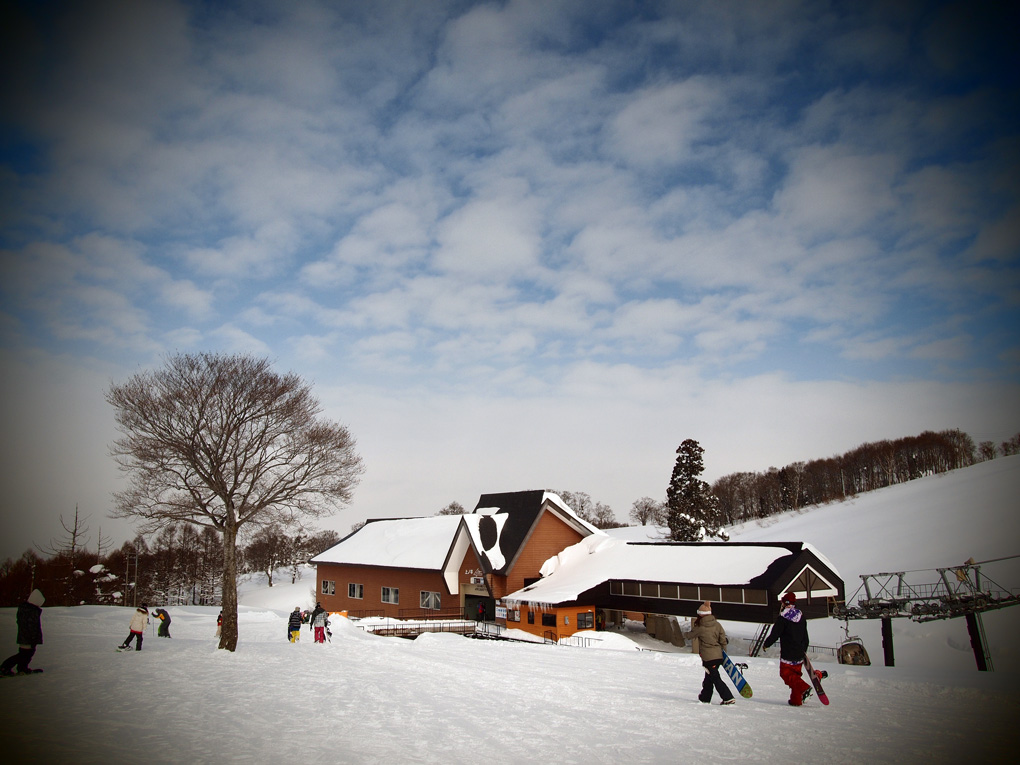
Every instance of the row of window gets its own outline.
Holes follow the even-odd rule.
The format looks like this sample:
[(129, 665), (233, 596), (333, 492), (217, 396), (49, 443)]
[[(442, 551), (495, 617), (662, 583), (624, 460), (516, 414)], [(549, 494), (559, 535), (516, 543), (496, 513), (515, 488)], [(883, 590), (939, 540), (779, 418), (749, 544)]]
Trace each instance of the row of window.
[[(589, 611), (576, 614), (576, 622), (578, 630), (589, 629), (594, 629), (594, 613)], [(553, 627), (557, 627), (556, 618), (556, 613), (552, 612), (541, 612), (541, 622), (542, 626)], [(520, 622), (520, 611), (515, 609), (508, 609), (506, 619), (511, 622), (515, 621)], [(535, 624), (535, 611), (529, 610), (527, 614), (527, 624)], [(563, 622), (565, 626), (570, 625), (570, 620), (569, 615), (564, 615)]]
[[(424, 609), (437, 610), (441, 609), (441, 596), (439, 592), (425, 591), (420, 591), (420, 607)], [(399, 605), (399, 588), (383, 586), (381, 590), (381, 602), (389, 604)], [(348, 598), (355, 599), (364, 599), (364, 585), (357, 583), (348, 583)], [(335, 585), (335, 580), (321, 580), (321, 594), (326, 595), (334, 595), (336, 590)]]
[(679, 600), (723, 602), (741, 604), (767, 605), (768, 599), (767, 590), (733, 587), (682, 585), (669, 583), (639, 582), (611, 580), (610, 587), (613, 595)]

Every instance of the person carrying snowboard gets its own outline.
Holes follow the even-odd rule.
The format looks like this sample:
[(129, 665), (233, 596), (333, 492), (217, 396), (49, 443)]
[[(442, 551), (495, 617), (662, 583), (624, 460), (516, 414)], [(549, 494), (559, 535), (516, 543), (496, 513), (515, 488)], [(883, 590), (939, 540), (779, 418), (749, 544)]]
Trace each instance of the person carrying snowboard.
[(136, 609), (129, 626), (129, 635), (120, 646), (121, 649), (128, 649), (131, 643), (132, 639), (136, 639), (136, 651), (140, 651), (142, 647), (144, 629), (148, 625), (149, 621), (147, 606), (144, 602), (141, 606)]
[(328, 622), (328, 614), (318, 601), (316, 607), (310, 618), (311, 627), (314, 632), (314, 643), (325, 643), (325, 633)]
[[(29, 674), (42, 672), (41, 669), (30, 669), (29, 664), (35, 653), (37, 646), (43, 643), (43, 637), (41, 627), (42, 604), (46, 601), (40, 590), (34, 589), (27, 599), (18, 606), (17, 613), (17, 636), (18, 652), (4, 660), (0, 667), (0, 675), (9, 676), (17, 674)], [(18, 671), (13, 670), (16, 664)]]
[(728, 640), (724, 629), (711, 612), (711, 604), (706, 600), (698, 609), (689, 637), (698, 641), (698, 650), (705, 672), (702, 688), (698, 698), (703, 703), (711, 703), (713, 688), (719, 691), (722, 706), (736, 704), (733, 695), (719, 673), (719, 669), (723, 662), (723, 652)]
[(172, 621), (170, 615), (166, 610), (161, 608), (154, 611), (154, 615), (160, 620), (160, 624), (157, 633), (159, 637), (171, 638), (169, 627)]
[(807, 625), (802, 613), (796, 606), (796, 597), (791, 591), (782, 596), (780, 614), (763, 645), (766, 650), (778, 641), (780, 642), (780, 675), (782, 680), (792, 690), (788, 703), (792, 706), (801, 706), (811, 694), (811, 686), (802, 678), (802, 669), (809, 642)]
[(288, 635), (290, 642), (294, 643), (299, 641), (300, 635), (300, 631), (302, 620), (302, 614), (299, 606), (297, 606), (290, 615), (288, 621)]

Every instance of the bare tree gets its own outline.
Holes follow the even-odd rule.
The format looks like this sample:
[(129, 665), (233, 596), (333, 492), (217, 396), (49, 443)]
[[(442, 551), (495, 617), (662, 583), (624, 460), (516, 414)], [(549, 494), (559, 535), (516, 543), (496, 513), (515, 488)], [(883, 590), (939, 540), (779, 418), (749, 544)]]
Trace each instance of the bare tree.
[(222, 594), (223, 621), (219, 648), (234, 651), (237, 643), (237, 542), (239, 531), (248, 526), (287, 525), (301, 516), (323, 517), (349, 501), (363, 469), (354, 438), (346, 427), (320, 417), (320, 405), (300, 376), (275, 374), (267, 360), (245, 355), (204, 353), (172, 355), (161, 369), (136, 374), (123, 384), (112, 384), (105, 398), (114, 408), (120, 437), (111, 447), (112, 455), (130, 478), (129, 488), (116, 494), (115, 516), (140, 519), (149, 532), (180, 521), (214, 529), (223, 537)]
[(462, 506), (459, 502), (453, 501), (446, 506), (439, 510), (436, 514), (441, 516), (450, 515), (463, 515), (467, 513), (463, 505)]
[(640, 525), (656, 524), (661, 523), (663, 519), (664, 509), (663, 503), (655, 500), (649, 497), (643, 497), (633, 502), (629, 515), (629, 518)]

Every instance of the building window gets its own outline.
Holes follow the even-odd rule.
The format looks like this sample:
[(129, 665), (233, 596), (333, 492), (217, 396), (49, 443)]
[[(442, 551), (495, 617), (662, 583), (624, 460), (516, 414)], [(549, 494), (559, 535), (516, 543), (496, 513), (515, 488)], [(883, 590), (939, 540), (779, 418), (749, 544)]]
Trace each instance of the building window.
[(743, 602), (743, 588), (735, 588), (721, 587), (720, 602), (739, 603)]
[(700, 588), (700, 600), (705, 601), (716, 602), (721, 601), (720, 588), (715, 586), (708, 586), (702, 585)]
[(535, 618), (534, 611), (529, 610), (527, 616), (527, 623), (533, 625), (535, 624)]
[(383, 586), (381, 593), (381, 599), (383, 603), (394, 604), (399, 604), (399, 592), (398, 588), (387, 587)]
[(439, 592), (420, 591), (420, 606), (422, 609), (433, 610), (439, 610), (441, 607), (441, 597)]
[(510, 609), (507, 612), (507, 621), (516, 622), (520, 622), (520, 610)]
[(556, 625), (556, 613), (542, 613), (542, 626), (555, 627)]
[(335, 595), (335, 581), (329, 580), (322, 580), (321, 587), (321, 594), (326, 595)]
[(594, 613), (589, 611), (584, 613), (578, 613), (576, 616), (576, 621), (578, 629), (594, 629)]
[(362, 584), (349, 583), (348, 588), (348, 597), (354, 599), (364, 599), (364, 585)]

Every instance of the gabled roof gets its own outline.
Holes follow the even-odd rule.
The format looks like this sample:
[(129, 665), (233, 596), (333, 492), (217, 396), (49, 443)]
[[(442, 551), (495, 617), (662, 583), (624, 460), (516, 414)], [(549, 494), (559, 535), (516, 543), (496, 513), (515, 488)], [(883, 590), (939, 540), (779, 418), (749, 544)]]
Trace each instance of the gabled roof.
[(462, 520), (462, 516), (432, 516), (421, 518), (391, 519), (378, 519), (372, 520), (328, 549), (312, 558), (310, 563), (326, 563), (434, 570), (439, 570), (444, 567), (456, 532)]
[(476, 549), (491, 573), (505, 576), (512, 568), (544, 511), (550, 512), (583, 536), (596, 535), (602, 536), (603, 532), (581, 518), (554, 493), (542, 490), (532, 490), (519, 492), (487, 494), (481, 496), (473, 512), (477, 520), (477, 526), (468, 526)]
[(313, 557), (310, 562), (443, 571), (454, 591), (456, 583), (456, 569), (469, 545), (474, 548), (487, 572), (505, 575), (512, 567), (544, 511), (551, 513), (583, 535), (603, 533), (580, 518), (554, 493), (536, 490), (482, 495), (473, 514), (461, 516), (435, 516), (416, 518), (372, 520), (325, 551)]
[(824, 558), (806, 543), (708, 543), (628, 542), (605, 535), (586, 538), (547, 561), (541, 569), (543, 579), (505, 597), (509, 603), (529, 603), (554, 604), (572, 602), (582, 593), (610, 580), (711, 585), (767, 589), (772, 585), (785, 586), (789, 582), (780, 582), (801, 552), (807, 550), (827, 565)]

